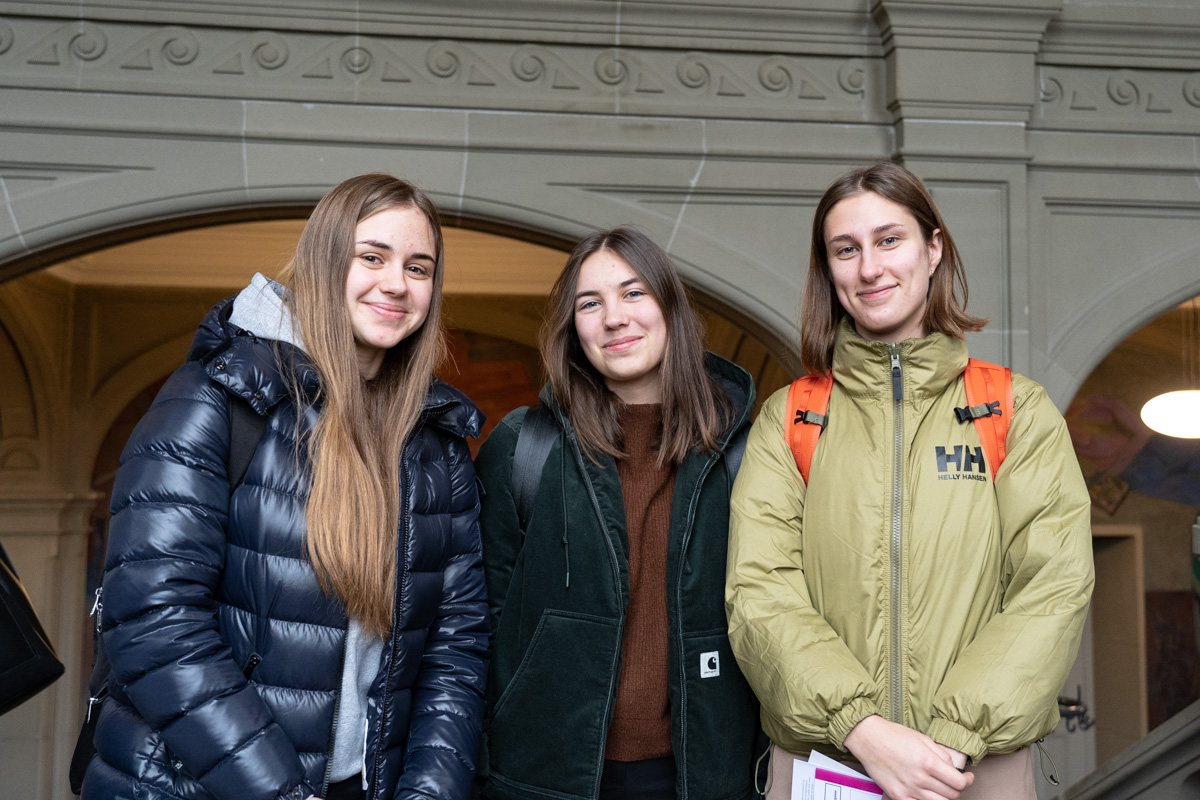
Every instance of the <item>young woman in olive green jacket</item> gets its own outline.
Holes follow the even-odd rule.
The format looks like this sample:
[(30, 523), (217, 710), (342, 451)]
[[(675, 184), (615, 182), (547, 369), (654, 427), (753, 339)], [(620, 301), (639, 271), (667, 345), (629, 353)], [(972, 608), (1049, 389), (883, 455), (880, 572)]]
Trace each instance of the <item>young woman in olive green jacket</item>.
[(727, 462), (729, 442), (748, 422), (755, 404), (753, 383), (745, 370), (703, 351), (699, 323), (667, 254), (634, 229), (622, 228), (589, 235), (575, 248), (551, 295), (541, 348), (550, 381), (541, 399), (554, 418), (555, 439), (543, 467), (528, 529), (522, 533), (513, 496), (514, 452), (527, 409), (513, 411), (496, 427), (479, 453), (475, 467), (486, 490), (481, 510), (484, 561), (493, 632), (481, 784), (484, 797), (520, 800), (749, 800), (754, 797), (753, 767), (764, 746), (755, 698), (731, 655), (723, 602), (731, 470)]
[(819, 439), (806, 486), (783, 432), (790, 421), (786, 389), (769, 398), (753, 428), (733, 495), (727, 597), (731, 643), (744, 672), (761, 701), (763, 727), (778, 747), (772, 759), (792, 764), (785, 751), (805, 756), (814, 747), (861, 764), (892, 800), (1034, 799), (1031, 745), (1054, 729), (1058, 720), (1056, 697), (1075, 658), (1093, 583), (1088, 497), (1063, 419), (1038, 384), (1013, 375), (1013, 412), (1001, 468), (954, 455), (983, 453), (975, 426), (958, 422), (953, 409), (967, 405), (962, 374), (968, 358), (963, 334), (987, 323), (965, 313), (966, 287), (956, 247), (931, 197), (917, 178), (900, 166), (883, 163), (845, 175), (831, 186), (817, 206), (802, 320), (802, 355), (807, 370), (834, 378), (826, 426)]

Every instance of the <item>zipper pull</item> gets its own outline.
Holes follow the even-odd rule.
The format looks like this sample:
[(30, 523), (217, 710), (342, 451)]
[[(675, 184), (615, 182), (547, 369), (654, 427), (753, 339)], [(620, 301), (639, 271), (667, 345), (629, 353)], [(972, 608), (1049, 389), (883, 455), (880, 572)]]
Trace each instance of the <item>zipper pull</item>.
[(363, 757), (362, 755), (361, 777), (362, 789), (364, 793), (368, 791), (369, 787), (367, 776), (367, 766), (366, 762), (367, 748), (369, 737), (369, 720), (364, 718)]
[(89, 696), (85, 716), (85, 723), (90, 722), (94, 707), (100, 704), (104, 698), (101, 697)]
[(100, 635), (101, 623), (101, 614), (103, 606), (102, 599), (102, 587), (97, 587), (95, 591), (95, 597), (93, 605), (89, 613), (89, 617), (93, 617), (95, 621), (94, 626), (96, 635)]
[(902, 390), (900, 355), (900, 349), (899, 345), (889, 345), (889, 349), (891, 365), (891, 372), (893, 396), (893, 400), (902, 400)]

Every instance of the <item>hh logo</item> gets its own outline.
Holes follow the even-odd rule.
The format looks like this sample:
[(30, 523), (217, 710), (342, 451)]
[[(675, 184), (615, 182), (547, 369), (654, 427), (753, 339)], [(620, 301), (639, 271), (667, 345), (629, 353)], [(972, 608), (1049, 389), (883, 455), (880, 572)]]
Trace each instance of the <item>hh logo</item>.
[[(935, 447), (939, 476), (939, 480), (971, 480), (986, 481), (986, 465), (982, 447), (973, 448), (956, 445), (949, 451), (944, 447)], [(955, 471), (949, 471), (952, 464)], [(977, 473), (972, 469), (977, 467)]]

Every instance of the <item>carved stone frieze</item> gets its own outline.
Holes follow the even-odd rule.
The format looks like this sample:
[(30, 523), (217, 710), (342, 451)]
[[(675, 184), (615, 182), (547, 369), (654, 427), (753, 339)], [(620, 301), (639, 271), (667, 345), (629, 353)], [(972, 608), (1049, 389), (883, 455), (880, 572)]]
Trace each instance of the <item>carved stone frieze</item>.
[(1060, 67), (1043, 66), (1040, 70), (1040, 96), (1034, 123), (1035, 127), (1060, 127), (1125, 130), (1133, 126), (1140, 130), (1195, 130), (1200, 123), (1200, 72)]
[(140, 93), (452, 107), (745, 118), (885, 122), (881, 59), (722, 53), (642, 48), (446, 40), (212, 28), (58, 21), (23, 17), (0, 19), (0, 86)]

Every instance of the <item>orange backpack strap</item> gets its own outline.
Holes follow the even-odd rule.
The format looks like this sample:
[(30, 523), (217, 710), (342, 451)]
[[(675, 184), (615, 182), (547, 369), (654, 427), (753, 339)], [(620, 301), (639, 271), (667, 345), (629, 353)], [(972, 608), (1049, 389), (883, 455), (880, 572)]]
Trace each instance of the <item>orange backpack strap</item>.
[(973, 421), (980, 438), (987, 460), (992, 466), (992, 476), (993, 482), (1006, 456), (1006, 440), (1013, 413), (1012, 376), (1011, 369), (971, 358), (964, 372), (964, 381), (968, 407), (954, 409), (959, 422)]
[(795, 458), (797, 465), (806, 485), (809, 480), (810, 468), (817, 441), (827, 422), (827, 413), (833, 382), (831, 377), (807, 375), (794, 381), (789, 388), (788, 399), (788, 416), (785, 420), (785, 438)]

